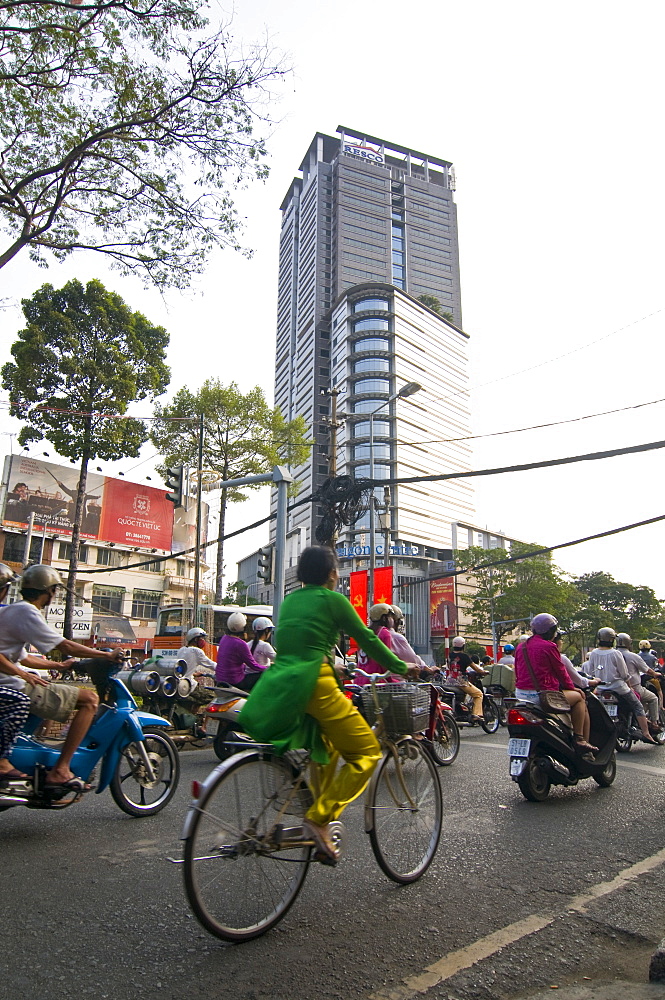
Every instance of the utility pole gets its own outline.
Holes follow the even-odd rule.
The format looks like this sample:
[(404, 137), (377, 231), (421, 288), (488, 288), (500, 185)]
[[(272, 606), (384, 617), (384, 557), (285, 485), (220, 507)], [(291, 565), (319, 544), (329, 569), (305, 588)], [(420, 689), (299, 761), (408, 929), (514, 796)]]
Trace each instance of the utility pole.
[(202, 483), (203, 450), (204, 444), (204, 416), (202, 411), (199, 420), (198, 460), (197, 477), (196, 535), (193, 600), (193, 625), (198, 627), (199, 587), (200, 583), (201, 541)]
[(344, 420), (338, 420), (337, 411), (337, 401), (341, 392), (338, 388), (323, 389), (324, 394), (331, 397), (331, 413), (329, 417), (326, 417), (325, 422), (329, 425), (330, 431), (329, 472), (331, 479), (337, 475), (337, 430), (344, 425)]

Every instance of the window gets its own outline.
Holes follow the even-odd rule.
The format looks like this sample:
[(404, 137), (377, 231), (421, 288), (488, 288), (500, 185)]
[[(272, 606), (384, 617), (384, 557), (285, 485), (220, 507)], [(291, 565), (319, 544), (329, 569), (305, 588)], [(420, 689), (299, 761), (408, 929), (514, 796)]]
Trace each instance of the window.
[[(58, 559), (70, 561), (71, 556), (71, 543), (59, 542), (58, 551)], [(79, 563), (88, 563), (88, 557), (89, 553), (86, 545), (80, 545), (79, 550)]]
[(163, 573), (165, 569), (165, 561), (153, 561), (141, 566), (141, 572), (156, 572)]
[(371, 392), (386, 393), (390, 393), (390, 381), (387, 379), (361, 379), (356, 381), (352, 390), (356, 394)]
[(122, 614), (122, 605), (125, 592), (125, 588), (119, 587), (100, 585), (94, 585), (92, 598), (93, 602), (93, 611), (101, 609), (114, 613)]
[[(20, 534), (5, 533), (4, 538), (4, 544), (3, 559), (5, 562), (24, 563), (26, 535)], [(31, 542), (29, 556), (29, 561), (39, 562), (41, 555), (41, 546), (42, 540), (41, 536), (33, 535)]]
[(161, 592), (157, 592), (137, 589), (133, 591), (132, 608), (131, 614), (133, 618), (146, 619), (151, 619), (155, 618), (157, 613), (161, 596)]
[(388, 358), (381, 358), (364, 358), (355, 362), (353, 368), (354, 372), (390, 372), (390, 363)]
[(187, 575), (186, 570), (186, 561), (183, 559), (178, 559), (175, 561), (176, 571), (176, 575), (183, 577)]
[(355, 332), (367, 330), (388, 331), (389, 329), (389, 324), (387, 319), (376, 317), (370, 317), (354, 321), (353, 328)]
[[(384, 436), (389, 438), (391, 434), (391, 426), (390, 421), (385, 419), (375, 418), (373, 421), (373, 430), (375, 438)], [(353, 433), (354, 438), (369, 437), (370, 431), (369, 421), (358, 421), (354, 426)]]
[(368, 399), (357, 401), (353, 404), (353, 413), (369, 413), (385, 405), (387, 400), (383, 399)]
[[(374, 461), (374, 474), (373, 478), (378, 479), (388, 479), (391, 475), (391, 470), (388, 464)], [(354, 473), (355, 477), (370, 478), (369, 464), (365, 465), (355, 466)]]
[(96, 551), (96, 565), (115, 566), (121, 565), (123, 553), (113, 548), (103, 548), (99, 547)]
[(389, 311), (389, 304), (387, 300), (378, 298), (367, 298), (354, 303), (353, 308), (354, 313), (357, 312), (370, 310), (375, 311), (381, 310), (385, 311)]
[[(385, 442), (374, 442), (373, 450), (375, 462), (380, 459), (390, 460), (391, 456), (389, 443)], [(363, 460), (368, 461), (370, 457), (370, 446), (368, 442), (367, 444), (359, 444), (353, 446), (353, 460)]]
[(358, 353), (366, 351), (390, 351), (390, 344), (389, 340), (382, 338), (367, 338), (355, 342), (353, 349), (355, 353)]

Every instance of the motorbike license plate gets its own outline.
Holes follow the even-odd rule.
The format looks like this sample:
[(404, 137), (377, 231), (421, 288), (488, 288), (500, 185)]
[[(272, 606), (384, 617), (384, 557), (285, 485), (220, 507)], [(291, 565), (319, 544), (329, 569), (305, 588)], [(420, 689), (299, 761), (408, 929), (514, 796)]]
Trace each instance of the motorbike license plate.
[(527, 758), (518, 757), (517, 758), (511, 759), (509, 772), (512, 777), (519, 777), (521, 774), (527, 763)]
[(217, 735), (219, 725), (219, 721), (217, 720), (208, 719), (206, 725), (205, 729), (207, 735), (212, 736)]
[(613, 703), (608, 703), (604, 705), (609, 716), (614, 717), (618, 716), (618, 705)]
[(531, 739), (511, 738), (508, 744), (508, 754), (511, 758), (514, 757), (521, 758), (528, 757), (531, 744)]

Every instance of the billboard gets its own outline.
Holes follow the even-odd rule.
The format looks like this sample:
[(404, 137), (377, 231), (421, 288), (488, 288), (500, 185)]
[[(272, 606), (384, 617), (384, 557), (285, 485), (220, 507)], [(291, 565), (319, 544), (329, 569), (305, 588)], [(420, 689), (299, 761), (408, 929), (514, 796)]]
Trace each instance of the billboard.
[[(81, 534), (82, 539), (103, 541), (144, 548), (153, 548), (171, 551), (174, 512), (172, 503), (166, 499), (165, 491), (89, 472), (87, 479)], [(29, 515), (34, 513), (34, 529), (46, 529), (58, 534), (67, 535), (72, 533), (79, 476), (78, 468), (61, 466), (24, 456), (8, 456), (5, 460), (4, 481), (6, 488), (1, 522), (3, 526), (23, 529), (27, 527)]]
[(432, 636), (444, 636), (447, 630), (455, 630), (457, 626), (457, 609), (455, 601), (455, 581), (453, 577), (447, 577), (430, 580), (430, 630)]

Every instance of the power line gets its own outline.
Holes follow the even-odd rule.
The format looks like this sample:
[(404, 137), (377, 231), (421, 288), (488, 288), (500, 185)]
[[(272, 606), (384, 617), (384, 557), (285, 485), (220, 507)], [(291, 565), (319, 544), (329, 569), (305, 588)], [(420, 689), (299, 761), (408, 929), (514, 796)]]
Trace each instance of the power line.
[(380, 486), (397, 485), (475, 477), (533, 470), (543, 468), (553, 467), (587, 461), (592, 461), (629, 454), (635, 454), (665, 448), (665, 441), (659, 441), (650, 443), (585, 454), (577, 456), (489, 469), (403, 478), (381, 479), (366, 480), (373, 487)]
[(443, 443), (453, 443), (518, 433), (537, 429), (541, 429), (573, 423), (608, 415), (629, 411), (665, 402), (665, 398), (660, 399), (611, 410), (558, 421), (509, 430), (473, 435), (451, 439), (436, 439), (416, 442), (410, 441), (396, 441), (397, 445), (405, 446), (412, 445), (423, 445)]

